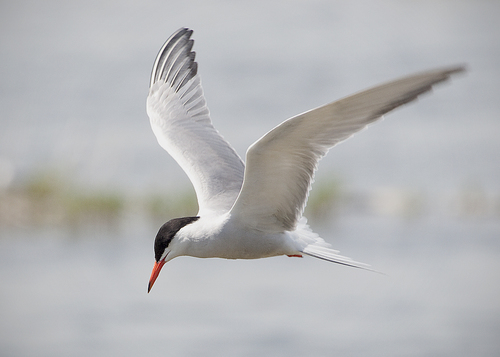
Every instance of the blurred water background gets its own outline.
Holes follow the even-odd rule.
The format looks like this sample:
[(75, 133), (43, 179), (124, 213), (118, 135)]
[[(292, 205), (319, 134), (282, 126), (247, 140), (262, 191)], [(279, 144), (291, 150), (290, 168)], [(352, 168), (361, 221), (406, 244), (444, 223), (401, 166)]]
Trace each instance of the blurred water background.
[[(494, 1), (161, 1), (29, 1), (3, 1), (0, 6), (0, 356), (134, 356), (139, 355), (202, 356), (497, 356), (500, 351), (500, 82), (500, 2)], [(469, 70), (416, 103), (399, 110), (334, 149), (321, 163), (307, 213), (315, 230), (345, 255), (370, 264), (385, 275), (347, 268), (313, 259), (276, 258), (254, 261), (177, 259), (167, 264), (149, 296), (145, 291), (154, 260), (152, 244), (159, 225), (177, 215), (197, 213), (190, 184), (176, 163), (156, 144), (145, 110), (150, 70), (159, 47), (173, 31), (182, 26), (193, 27), (199, 69), (214, 124), (242, 156), (251, 142), (288, 117), (390, 79), (434, 67), (466, 63)]]

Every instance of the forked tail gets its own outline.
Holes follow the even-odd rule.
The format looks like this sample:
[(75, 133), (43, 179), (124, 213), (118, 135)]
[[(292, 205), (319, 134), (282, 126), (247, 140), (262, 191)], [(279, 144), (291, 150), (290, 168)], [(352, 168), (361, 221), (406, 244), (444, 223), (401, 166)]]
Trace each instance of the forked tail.
[(305, 217), (302, 217), (299, 222), (296, 232), (298, 233), (295, 237), (298, 250), (303, 254), (335, 263), (343, 265), (362, 269), (371, 271), (375, 271), (367, 264), (355, 261), (350, 258), (340, 255), (338, 251), (333, 249), (330, 244), (324, 241), (317, 233), (313, 232), (307, 224)]
[(363, 263), (355, 261), (350, 258), (340, 255), (338, 251), (325, 247), (318, 245), (311, 244), (302, 249), (302, 253), (310, 256), (328, 261), (339, 264), (348, 266), (367, 270), (374, 271), (368, 264)]

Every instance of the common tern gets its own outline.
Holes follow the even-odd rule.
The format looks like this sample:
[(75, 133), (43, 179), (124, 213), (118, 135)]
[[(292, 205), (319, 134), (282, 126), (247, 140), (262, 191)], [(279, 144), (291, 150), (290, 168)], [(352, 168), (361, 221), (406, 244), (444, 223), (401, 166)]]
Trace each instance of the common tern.
[(301, 257), (306, 255), (357, 268), (370, 269), (368, 265), (343, 256), (309, 228), (303, 213), (319, 160), (336, 144), (346, 139), (395, 108), (416, 99), (419, 95), (430, 90), (433, 85), (446, 80), (453, 74), (465, 70), (462, 65), (428, 71), (392, 81), (297, 115), (281, 123), (250, 146), (246, 153), (246, 164), (212, 125), (202, 88), (191, 37), (193, 31), (182, 27), (172, 35), (160, 49), (153, 66), (147, 103), (147, 111), (153, 131), (160, 145), (175, 159), (191, 180), (197, 196), (199, 211), (196, 216), (177, 218), (168, 221), (159, 229), (154, 242), (155, 262), (148, 286), (149, 293), (165, 263), (179, 256), (190, 256), (202, 258), (253, 259), (277, 256)]

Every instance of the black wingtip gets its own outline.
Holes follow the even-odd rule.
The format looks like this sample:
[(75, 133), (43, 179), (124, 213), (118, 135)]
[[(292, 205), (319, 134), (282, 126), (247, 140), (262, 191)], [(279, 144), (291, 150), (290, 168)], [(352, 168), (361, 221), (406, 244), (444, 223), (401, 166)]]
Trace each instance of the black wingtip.
[(150, 87), (159, 80), (163, 80), (168, 83), (177, 90), (197, 74), (197, 67), (194, 61), (195, 57), (195, 53), (192, 49), (194, 42), (191, 38), (193, 30), (186, 28), (180, 28), (167, 39), (157, 54), (152, 70), (150, 82)]
[(468, 71), (468, 66), (464, 64), (459, 64), (461, 65), (457, 65), (447, 68), (444, 69), (443, 73), (448, 79), (451, 75), (462, 74), (463, 74)]
[(455, 66), (450, 69), (451, 72), (449, 73), (454, 73), (467, 72), (468, 70), (468, 65), (466, 64), (460, 64)]

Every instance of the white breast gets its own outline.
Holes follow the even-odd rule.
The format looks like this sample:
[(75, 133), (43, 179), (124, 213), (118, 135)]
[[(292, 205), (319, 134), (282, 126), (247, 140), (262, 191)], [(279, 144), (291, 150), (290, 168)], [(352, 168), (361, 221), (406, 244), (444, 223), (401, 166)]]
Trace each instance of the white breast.
[(178, 234), (184, 248), (182, 255), (204, 258), (251, 259), (255, 259), (283, 255), (297, 254), (297, 248), (291, 238), (291, 232), (273, 233), (263, 232), (256, 229), (241, 226), (229, 213), (222, 216), (206, 216), (201, 218), (197, 221), (183, 228)]

